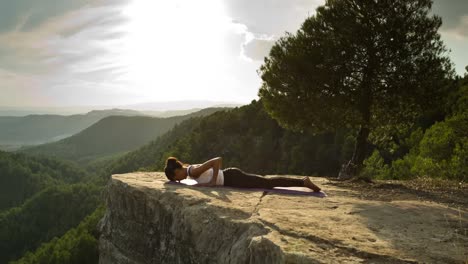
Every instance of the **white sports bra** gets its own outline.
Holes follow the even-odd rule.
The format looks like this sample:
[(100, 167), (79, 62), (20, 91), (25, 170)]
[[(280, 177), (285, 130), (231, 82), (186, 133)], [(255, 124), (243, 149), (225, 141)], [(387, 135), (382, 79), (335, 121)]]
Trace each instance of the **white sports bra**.
[[(199, 183), (206, 183), (210, 181), (212, 179), (213, 175), (213, 168), (211, 168), (205, 171), (197, 178), (192, 178), (190, 175), (190, 167), (193, 165), (189, 165), (187, 168), (187, 175), (189, 179), (192, 179), (198, 182)], [(221, 169), (219, 169), (217, 178), (216, 185), (223, 185), (224, 183), (224, 179), (223, 170)]]

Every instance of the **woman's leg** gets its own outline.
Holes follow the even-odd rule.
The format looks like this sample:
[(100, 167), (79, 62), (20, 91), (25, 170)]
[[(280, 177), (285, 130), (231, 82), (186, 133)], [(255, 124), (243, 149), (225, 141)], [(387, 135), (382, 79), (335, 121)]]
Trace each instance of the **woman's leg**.
[(273, 177), (265, 177), (255, 174), (245, 172), (235, 167), (223, 169), (224, 181), (224, 185), (233, 187), (254, 188), (262, 188), (285, 187), (290, 187), (295, 186), (304, 187), (305, 185), (303, 179), (292, 178), (286, 177), (277, 176)]

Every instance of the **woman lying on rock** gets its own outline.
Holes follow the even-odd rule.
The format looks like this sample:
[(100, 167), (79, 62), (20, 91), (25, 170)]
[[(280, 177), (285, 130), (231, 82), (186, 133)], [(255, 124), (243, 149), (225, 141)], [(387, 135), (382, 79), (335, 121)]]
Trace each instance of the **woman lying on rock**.
[(274, 177), (265, 177), (257, 174), (247, 173), (236, 167), (221, 169), (222, 163), (222, 157), (217, 157), (209, 160), (201, 164), (189, 164), (183, 163), (174, 157), (169, 157), (166, 162), (165, 169), (165, 174), (170, 181), (180, 181), (184, 179), (193, 179), (199, 183), (191, 186), (211, 186), (220, 185), (245, 188), (262, 188), (285, 187), (307, 187), (311, 189), (315, 192), (319, 192), (321, 189), (317, 186), (306, 176), (301, 179), (286, 177), (282, 177), (278, 176)]

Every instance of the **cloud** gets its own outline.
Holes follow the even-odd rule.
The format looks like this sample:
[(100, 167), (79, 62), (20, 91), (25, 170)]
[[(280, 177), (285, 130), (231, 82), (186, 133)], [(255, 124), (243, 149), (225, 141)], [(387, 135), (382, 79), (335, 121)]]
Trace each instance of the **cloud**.
[(454, 37), (459, 40), (466, 39), (468, 40), (468, 14), (459, 18), (459, 20), (458, 24), (453, 27), (441, 30), (442, 33), (453, 36)]
[(242, 44), (243, 50), (243, 55), (247, 57), (253, 59), (251, 60), (263, 61), (266, 56), (268, 55), (271, 48), (274, 44), (276, 39), (272, 38), (265, 38), (259, 37), (257, 38), (253, 38), (253, 39)]
[(263, 61), (264, 57), (267, 56), (276, 39), (284, 35), (286, 31), (291, 32), (297, 31), (304, 20), (309, 16), (314, 14), (316, 8), (320, 5), (324, 4), (325, 0), (292, 0), (288, 1), (280, 0), (260, 0), (256, 1), (242, 0), (225, 0), (226, 11), (228, 16), (232, 18), (234, 23), (244, 26), (244, 40), (241, 46), (241, 56), (246, 59), (252, 61)]
[(455, 28), (459, 26), (463, 16), (468, 15), (468, 1), (464, 0), (449, 0), (451, 1), (443, 0), (434, 0), (432, 10), (432, 12), (442, 17), (442, 21), (443, 23), (441, 29), (442, 31), (449, 30)]
[[(48, 12), (54, 16), (44, 17), (44, 9), (57, 10), (45, 5), (35, 9), (35, 2), (18, 12), (15, 17), (11, 15), (10, 20), (15, 20), (16, 24), (9, 29), (0, 33), (0, 87), (3, 98), (18, 98), (10, 102), (19, 105), (29, 104), (40, 105), (46, 105), (54, 102), (69, 103), (80, 96), (90, 103), (90, 94), (106, 96), (112, 101), (117, 98), (116, 94), (121, 94), (126, 92), (122, 84), (115, 84), (108, 82), (120, 74), (122, 65), (116, 64), (114, 59), (117, 55), (120, 40), (124, 33), (120, 27), (129, 21), (121, 14), (122, 6), (126, 1), (110, 1), (97, 0), (93, 1), (78, 1), (82, 5), (71, 5), (69, 10), (60, 4), (56, 9), (62, 12)], [(30, 100), (30, 95), (34, 95), (37, 100)], [(0, 104), (9, 103), (0, 101)]]
[(226, 11), (229, 16), (240, 23), (245, 24), (249, 29), (249, 31), (255, 34), (274, 35), (283, 35), (285, 31), (296, 31), (299, 27), (306, 17), (315, 13), (315, 9), (320, 5), (324, 4), (325, 0), (291, 0), (287, 1), (281, 0), (258, 0), (254, 1), (246, 0), (225, 0)]
[[(39, 105), (57, 103), (61, 105), (83, 103), (88, 104), (133, 103), (145, 100), (163, 100), (172, 96), (166, 91), (171, 90), (188, 99), (206, 99), (207, 93), (212, 99), (221, 100), (227, 96), (235, 100), (243, 101), (255, 94), (258, 81), (255, 70), (257, 64), (243, 61), (240, 57), (247, 32), (245, 26), (234, 22), (217, 9), (216, 0), (197, 3), (186, 1), (174, 1), (159, 2), (135, 0), (131, 2), (95, 0), (69, 9), (61, 8), (60, 12), (51, 12), (49, 17), (44, 15), (44, 7), (36, 8), (35, 3), (26, 7), (14, 17), (15, 24), (0, 32), (0, 68), (3, 72), (0, 78), (10, 79), (0, 84), (3, 98), (25, 98), (15, 101), (17, 105), (30, 104)], [(42, 100), (29, 100), (27, 95), (40, 93)], [(219, 93), (219, 87), (223, 87), (223, 93)]]
[[(302, 23), (307, 17), (315, 14), (315, 9), (319, 6), (324, 4), (326, 0), (292, 0), (288, 1), (280, 0), (259, 0), (255, 1), (243, 0), (225, 0), (227, 13), (236, 22), (246, 26), (246, 39), (242, 45), (242, 56), (253, 61), (260, 61), (267, 55), (273, 43), (273, 41), (284, 35), (286, 31), (295, 33)], [(452, 49), (452, 58), (456, 63), (458, 72), (461, 73), (465, 71), (466, 60), (468, 55), (465, 50), (468, 43), (468, 1), (464, 0), (434, 0), (432, 12), (442, 17), (443, 23), (440, 30), (449, 48)]]
[(86, 6), (75, 10), (70, 11), (58, 16), (49, 19), (43, 22), (38, 26), (27, 31), (20, 30), (24, 21), (20, 20), (15, 30), (0, 34), (0, 58), (2, 58), (2, 65), (20, 70), (49, 72), (55, 69), (61, 69), (68, 64), (82, 60), (87, 60), (91, 57), (95, 57), (104, 54), (107, 49), (104, 44), (106, 40), (117, 39), (121, 33), (106, 25), (112, 22), (115, 26), (119, 23), (125, 23), (125, 17), (119, 17), (119, 8), (110, 6)]

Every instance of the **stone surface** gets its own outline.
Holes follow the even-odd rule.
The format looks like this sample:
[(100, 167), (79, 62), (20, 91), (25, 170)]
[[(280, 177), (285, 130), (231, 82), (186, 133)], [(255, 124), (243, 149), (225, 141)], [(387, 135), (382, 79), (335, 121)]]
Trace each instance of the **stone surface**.
[(99, 241), (100, 263), (290, 263), (462, 263), (467, 259), (468, 237), (455, 230), (457, 226), (468, 227), (465, 209), (453, 209), (441, 204), (413, 199), (400, 199), (392, 201), (379, 201), (360, 199), (356, 194), (360, 191), (337, 187), (325, 179), (311, 177), (312, 181), (321, 187), (329, 196), (324, 198), (309, 196), (278, 194), (229, 188), (181, 186), (168, 184), (163, 172), (138, 172), (112, 175), (107, 191), (107, 211), (100, 223), (101, 235)]

